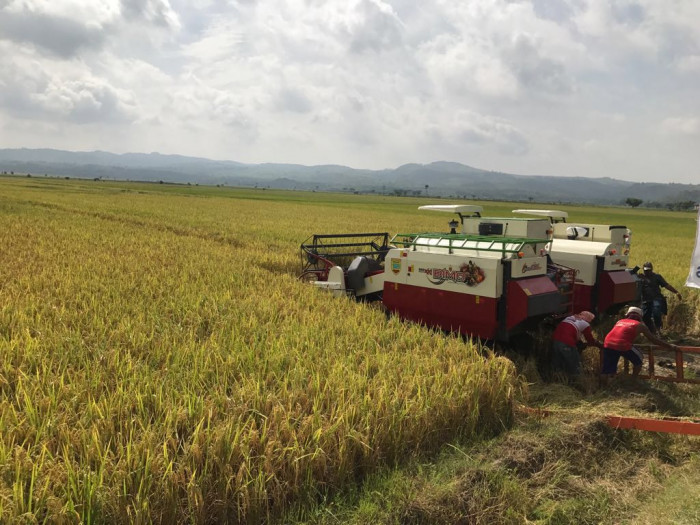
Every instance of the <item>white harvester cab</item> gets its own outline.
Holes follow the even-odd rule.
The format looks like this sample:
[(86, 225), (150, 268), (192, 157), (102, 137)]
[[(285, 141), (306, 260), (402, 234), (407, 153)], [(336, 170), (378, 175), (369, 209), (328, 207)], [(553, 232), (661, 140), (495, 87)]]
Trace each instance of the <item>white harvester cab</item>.
[[(585, 241), (583, 242), (598, 243), (600, 249), (598, 255), (605, 256), (617, 256), (616, 258), (624, 257), (626, 266), (630, 250), (631, 240), (631, 231), (624, 225), (606, 225), (575, 222), (571, 223), (567, 222), (568, 213), (557, 210), (545, 210), (517, 209), (512, 212), (547, 217), (552, 225), (553, 239), (558, 240)], [(566, 244), (556, 241), (554, 245), (561, 244), (562, 246)], [(603, 247), (603, 243), (610, 246)]]
[(549, 256), (554, 264), (575, 269), (577, 286), (574, 298), (574, 309), (587, 309), (599, 312), (603, 312), (615, 306), (636, 301), (638, 294), (636, 278), (627, 271), (631, 242), (631, 231), (625, 226), (567, 222), (568, 213), (561, 210), (517, 209), (512, 212), (548, 218), (551, 223), (553, 241), (549, 249)]

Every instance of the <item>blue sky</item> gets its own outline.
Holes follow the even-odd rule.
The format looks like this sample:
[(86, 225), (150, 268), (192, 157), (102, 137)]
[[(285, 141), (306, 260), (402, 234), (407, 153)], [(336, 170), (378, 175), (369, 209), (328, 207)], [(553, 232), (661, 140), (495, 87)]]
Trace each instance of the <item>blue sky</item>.
[(0, 147), (45, 147), (78, 151), (161, 152), (254, 163), (342, 164), (358, 168), (393, 168), (409, 162), (456, 161), (480, 168), (522, 174), (605, 177), (642, 181), (700, 183), (700, 3), (695, 0), (561, 0), (421, 0), (232, 0), (0, 0)]

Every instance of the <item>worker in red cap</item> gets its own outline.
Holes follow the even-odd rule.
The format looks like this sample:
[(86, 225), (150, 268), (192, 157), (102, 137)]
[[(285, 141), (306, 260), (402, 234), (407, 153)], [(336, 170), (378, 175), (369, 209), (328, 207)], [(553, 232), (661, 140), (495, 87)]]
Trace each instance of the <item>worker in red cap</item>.
[(596, 316), (587, 310), (567, 317), (558, 324), (552, 336), (552, 369), (556, 372), (564, 372), (571, 378), (581, 375), (581, 357), (579, 347), (594, 346), (602, 349), (603, 345), (593, 336), (590, 324)]
[(618, 321), (607, 335), (604, 342), (602, 372), (603, 378), (610, 379), (615, 375), (620, 356), (633, 364), (633, 377), (637, 377), (641, 371), (643, 355), (633, 344), (640, 334), (645, 336), (652, 343), (675, 351), (677, 346), (662, 340), (655, 336), (643, 322), (643, 310), (637, 307), (630, 307), (627, 311), (625, 317)]

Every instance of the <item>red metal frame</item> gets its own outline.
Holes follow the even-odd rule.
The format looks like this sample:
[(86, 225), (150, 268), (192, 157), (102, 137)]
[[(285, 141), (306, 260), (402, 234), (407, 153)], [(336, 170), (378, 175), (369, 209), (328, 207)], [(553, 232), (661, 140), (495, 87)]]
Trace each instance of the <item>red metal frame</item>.
[(675, 418), (656, 419), (618, 416), (607, 416), (607, 423), (612, 427), (618, 429), (631, 429), (669, 433), (674, 433), (688, 435), (696, 435), (700, 436), (700, 422), (682, 420)]
[[(617, 416), (609, 415), (604, 417), (609, 426), (616, 429), (630, 429), (688, 435), (700, 435), (700, 421), (669, 417), (660, 419), (635, 417)], [(525, 405), (517, 405), (516, 410), (535, 417), (546, 418), (552, 415), (553, 411), (545, 409), (529, 407)], [(561, 410), (553, 412), (566, 412)]]
[[(684, 364), (683, 353), (700, 355), (700, 347), (680, 346), (675, 353), (675, 365), (676, 377), (671, 376), (657, 375), (655, 372), (655, 366), (654, 349), (660, 348), (655, 345), (647, 344), (649, 345), (635, 345), (647, 354), (649, 374), (641, 374), (637, 377), (644, 379), (651, 379), (670, 382), (700, 384), (700, 378), (686, 378), (684, 374)], [(629, 363), (626, 359), (624, 362), (624, 373), (629, 375)], [(602, 348), (599, 355), (600, 357), (600, 370), (602, 370), (603, 354)]]
[(573, 291), (573, 302), (572, 313), (576, 313), (585, 310), (593, 310), (593, 294), (594, 286), (585, 285), (580, 283), (575, 283)]
[(319, 255), (314, 255), (314, 258), (318, 261), (324, 264), (324, 268), (318, 269), (314, 269), (308, 268), (304, 269), (302, 273), (298, 278), (303, 280), (306, 276), (315, 275), (318, 281), (327, 281), (330, 269), (334, 266), (333, 262)]

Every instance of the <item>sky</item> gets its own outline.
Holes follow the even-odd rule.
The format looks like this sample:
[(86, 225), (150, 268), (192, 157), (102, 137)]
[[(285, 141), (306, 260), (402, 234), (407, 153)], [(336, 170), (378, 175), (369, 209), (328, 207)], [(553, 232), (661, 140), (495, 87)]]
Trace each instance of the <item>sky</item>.
[(70, 150), (175, 154), (252, 163), (340, 164), (356, 168), (394, 168), (407, 163), (458, 162), (482, 169), (532, 175), (606, 177), (643, 182), (700, 183), (700, 2), (694, 0), (45, 0), (0, 0), (0, 148), (50, 148)]

